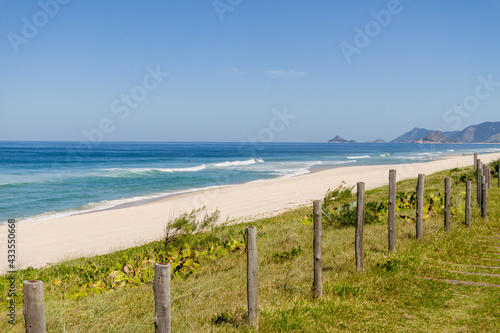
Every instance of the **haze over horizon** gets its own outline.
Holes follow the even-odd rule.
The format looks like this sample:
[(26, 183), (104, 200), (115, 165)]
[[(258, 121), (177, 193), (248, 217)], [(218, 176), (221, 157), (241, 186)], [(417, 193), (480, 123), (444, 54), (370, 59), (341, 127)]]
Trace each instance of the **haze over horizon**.
[(318, 1), (313, 4), (301, 1), (276, 1), (212, 0), (204, 2), (166, 1), (133, 2), (129, 1), (87, 2), (64, 0), (44, 0), (32, 2), (5, 1), (0, 1), (1, 43), (0, 88), (3, 93), (0, 102), (0, 140), (86, 141), (175, 141), (242, 142), (254, 139), (273, 142), (322, 142), (339, 135), (343, 138), (360, 142), (381, 139), (389, 141), (416, 127), (445, 131), (461, 130), (468, 126), (488, 121), (498, 121), (500, 98), (499, 44), (495, 42), (500, 28), (500, 2), (492, 0), (477, 2), (465, 1), (436, 3), (429, 0), (351, 1)]

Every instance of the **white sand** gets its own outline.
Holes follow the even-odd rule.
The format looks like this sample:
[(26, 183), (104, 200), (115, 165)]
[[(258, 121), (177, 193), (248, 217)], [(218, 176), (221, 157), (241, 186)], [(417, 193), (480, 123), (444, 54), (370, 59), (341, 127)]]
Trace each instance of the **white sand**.
[[(160, 239), (164, 234), (164, 227), (169, 219), (183, 212), (187, 212), (205, 205), (208, 212), (213, 212), (217, 207), (221, 212), (221, 220), (249, 220), (259, 217), (274, 215), (292, 208), (311, 203), (314, 199), (322, 199), (328, 188), (335, 189), (343, 180), (350, 186), (362, 181), (366, 183), (366, 189), (388, 185), (388, 170), (397, 169), (397, 180), (416, 178), (419, 173), (429, 174), (448, 169), (473, 165), (473, 157), (469, 155), (464, 157), (451, 157), (426, 163), (395, 165), (341, 167), (290, 178), (282, 178), (236, 185), (180, 195), (148, 203), (125, 208), (90, 213), (42, 221), (21, 223), (17, 225), (17, 244), (18, 268), (24, 268), (29, 266), (38, 267), (65, 259), (106, 253)], [(7, 270), (7, 251), (4, 245), (0, 251), (0, 272)], [(482, 162), (487, 163), (500, 158), (500, 153), (479, 156)], [(7, 226), (3, 224), (0, 228), (0, 245), (7, 241)]]

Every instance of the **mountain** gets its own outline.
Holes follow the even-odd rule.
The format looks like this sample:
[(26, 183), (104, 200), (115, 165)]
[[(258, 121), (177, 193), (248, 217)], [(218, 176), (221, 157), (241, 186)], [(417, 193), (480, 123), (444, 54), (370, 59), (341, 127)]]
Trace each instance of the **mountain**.
[[(435, 131), (423, 128), (415, 128), (412, 130), (401, 135), (389, 143), (500, 143), (500, 122), (484, 122), (484, 123), (469, 126), (461, 131), (449, 131), (445, 132)], [(328, 141), (330, 143), (357, 143), (353, 140), (346, 140), (339, 136), (336, 137)], [(385, 141), (380, 139), (371, 142), (374, 143), (385, 143)]]
[(346, 140), (341, 137), (337, 135), (336, 137), (332, 139), (327, 141), (329, 143), (356, 143), (356, 141), (352, 140)]
[(410, 143), (418, 140), (424, 137), (428, 134), (432, 132), (431, 130), (420, 128), (414, 128), (414, 129), (408, 132), (389, 142), (392, 143)]
[(466, 128), (462, 131), (457, 134), (452, 136), (452, 138), (465, 143), (470, 143), (491, 142), (488, 140), (495, 140), (496, 135), (500, 134), (500, 122), (486, 122), (478, 125), (473, 125)]
[[(456, 141), (447, 141), (441, 137), (434, 134), (430, 137), (428, 142), (435, 142), (432, 140), (436, 140), (442, 143), (451, 143), (455, 142), (472, 143), (480, 143), (484, 142), (491, 143), (498, 143), (500, 139), (497, 135), (500, 134), (500, 122), (487, 122), (477, 125), (472, 125), (461, 131), (438, 132), (445, 137)], [(408, 132), (389, 142), (394, 143), (408, 143), (424, 141), (424, 139), (428, 134), (437, 132), (422, 128), (415, 128)]]
[[(453, 137), (461, 132), (462, 131), (448, 131), (446, 132), (442, 132), (443, 134), (444, 135), (449, 138), (453, 138)], [(459, 139), (458, 141), (460, 141)]]
[(500, 143), (500, 133), (498, 134), (496, 134), (492, 136), (485, 141), (487, 143)]
[(450, 138), (444, 135), (441, 131), (435, 131), (428, 134), (424, 137), (412, 142), (413, 143), (462, 143), (458, 141), (458, 140)]

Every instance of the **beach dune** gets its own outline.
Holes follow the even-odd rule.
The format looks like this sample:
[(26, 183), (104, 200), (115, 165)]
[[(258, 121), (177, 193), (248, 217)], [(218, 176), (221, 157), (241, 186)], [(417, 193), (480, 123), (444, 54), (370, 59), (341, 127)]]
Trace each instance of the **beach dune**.
[[(416, 178), (420, 173), (429, 174), (448, 169), (473, 165), (473, 156), (465, 156), (449, 157), (424, 163), (343, 167), (325, 170), (295, 177), (274, 179), (247, 183), (183, 194), (138, 205), (42, 221), (18, 223), (16, 229), (18, 268), (39, 267), (66, 259), (107, 253), (116, 250), (130, 247), (161, 239), (164, 235), (164, 228), (168, 221), (182, 213), (206, 206), (206, 213), (220, 209), (220, 220), (248, 221), (258, 218), (277, 214), (304, 205), (311, 204), (312, 200), (322, 199), (328, 189), (334, 189), (344, 180), (348, 186), (365, 181), (367, 190), (388, 184), (388, 173), (391, 168), (397, 170), (397, 180)], [(7, 272), (7, 253), (5, 245), (0, 254), (0, 272)], [(500, 153), (479, 156), (484, 163), (500, 158)], [(4, 244), (7, 239), (7, 225), (1, 225), (0, 230), (0, 243)]]

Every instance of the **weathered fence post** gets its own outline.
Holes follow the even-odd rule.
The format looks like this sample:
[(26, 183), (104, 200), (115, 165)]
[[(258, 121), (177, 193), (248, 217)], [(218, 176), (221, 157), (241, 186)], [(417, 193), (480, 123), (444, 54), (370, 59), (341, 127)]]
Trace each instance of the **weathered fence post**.
[(322, 240), (323, 236), (322, 231), (322, 207), (321, 200), (315, 200), (313, 203), (314, 229), (313, 245), (314, 259), (314, 277), (313, 288), (314, 298), (316, 299), (322, 296), (323, 291), (322, 274)]
[(416, 191), (417, 201), (416, 206), (417, 204), (416, 211), (416, 238), (420, 240), (424, 239), (423, 238), (423, 217), (424, 197), (425, 175), (426, 174), (419, 174), (418, 177), (418, 181)]
[(493, 170), (491, 166), (488, 166), (489, 170), (488, 177), (488, 186), (489, 186), (488, 188), (492, 187), (493, 183), (493, 178), (492, 171), (493, 173), (492, 169)]
[(487, 165), (485, 165), (486, 184), (487, 189), (489, 190), (491, 178), (491, 168)]
[(488, 167), (485, 163), (483, 166), (483, 170), (484, 182), (487, 188), (488, 188)]
[(389, 187), (388, 210), (388, 246), (389, 252), (394, 252), (396, 249), (396, 233), (395, 229), (396, 229), (395, 225), (396, 215), (396, 170), (389, 170)]
[(364, 215), (365, 215), (365, 182), (357, 182), (357, 217), (355, 235), (355, 246), (356, 268), (357, 272), (364, 272), (364, 264), (363, 241)]
[(479, 207), (481, 207), (481, 203), (482, 185), (482, 179), (483, 169), (482, 164), (479, 159), (478, 161), (477, 178), (476, 180), (477, 184), (477, 203)]
[(170, 293), (171, 271), (171, 265), (164, 263), (155, 263), (155, 274), (153, 286), (155, 303), (155, 333), (171, 333), (171, 306)]
[(492, 169), (491, 166), (488, 166), (488, 189), (490, 188), (491, 184), (492, 173)]
[(486, 184), (486, 178), (484, 175), (482, 178), (482, 186), (481, 205), (482, 217), (484, 221), (487, 221), (487, 208), (488, 192)]
[(41, 333), (46, 333), (44, 304), (44, 285), (43, 281), (33, 280), (25, 281), (23, 283), (23, 312), (25, 319), (25, 324), (26, 332)]
[(468, 228), (470, 228), (471, 222), (471, 193), (472, 181), (468, 180), (466, 183), (466, 191), (465, 210), (465, 226)]
[(247, 289), (248, 311), (248, 320), (250, 325), (257, 329), (258, 329), (258, 269), (257, 242), (257, 229), (252, 226), (246, 228), (247, 238)]
[(478, 161), (478, 154), (476, 153), (474, 153), (474, 171), (477, 171)]
[(451, 189), (451, 178), (446, 176), (445, 181), (445, 206), (444, 223), (444, 227), (446, 231), (450, 231), (450, 219)]

